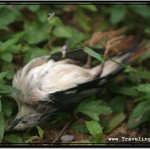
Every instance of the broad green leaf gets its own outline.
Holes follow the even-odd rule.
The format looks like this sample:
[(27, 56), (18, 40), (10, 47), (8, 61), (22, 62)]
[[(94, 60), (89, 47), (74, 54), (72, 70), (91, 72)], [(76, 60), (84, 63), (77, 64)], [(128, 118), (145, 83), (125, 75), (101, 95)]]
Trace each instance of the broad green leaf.
[(2, 54), (1, 55), (1, 59), (5, 61), (6, 62), (11, 62), (13, 58), (12, 54), (10, 52), (6, 52)]
[(150, 9), (148, 5), (129, 5), (130, 8), (135, 12), (143, 17), (148, 18), (150, 17)]
[(44, 134), (44, 130), (38, 126), (36, 126), (38, 131), (38, 133), (41, 139), (43, 139)]
[(94, 51), (90, 48), (88, 47), (84, 47), (84, 51), (91, 56), (97, 59), (102, 62), (103, 62), (103, 60), (102, 56)]
[(86, 121), (85, 123), (87, 128), (88, 128), (89, 133), (93, 136), (95, 137), (101, 135), (102, 135), (102, 128), (100, 124), (96, 121)]
[(124, 113), (120, 113), (118, 114), (110, 120), (106, 126), (106, 133), (108, 133), (114, 129), (116, 127), (123, 121), (124, 121), (124, 120), (126, 117)]
[(88, 100), (84, 100), (82, 103), (81, 102), (77, 108), (76, 107), (75, 113), (79, 112), (84, 114), (88, 116), (92, 119), (96, 121), (99, 121), (99, 115), (102, 114), (111, 114), (112, 112), (111, 108), (105, 104), (103, 104), (103, 102), (99, 100), (95, 100), (89, 99)]
[(146, 93), (150, 93), (150, 84), (148, 83), (144, 84), (139, 84), (136, 88), (138, 91)]
[(16, 143), (14, 144), (20, 143), (24, 143), (23, 140), (20, 136), (12, 134), (8, 134), (10, 135), (7, 135), (3, 138), (10, 143)]
[(3, 114), (4, 113), (0, 112), (0, 144), (2, 142), (4, 134), (4, 119)]
[(102, 137), (103, 133), (101, 125), (97, 122), (92, 120), (93, 121), (87, 121), (85, 122), (86, 126), (89, 131), (89, 132), (93, 137), (92, 141), (95, 142), (101, 142), (102, 141)]
[(141, 124), (142, 123), (148, 121), (150, 116), (150, 100), (149, 100), (142, 102), (137, 105), (134, 109), (131, 115), (130, 116), (129, 120), (128, 121), (128, 127), (130, 128), (134, 128)]
[(116, 112), (123, 112), (125, 107), (125, 97), (121, 96), (118, 96), (113, 99), (112, 100), (109, 105), (110, 105), (113, 111)]
[(124, 18), (126, 11), (125, 6), (123, 5), (117, 5), (115, 6), (114, 6), (111, 14), (111, 18), (110, 19), (113, 24), (115, 24), (119, 22), (124, 19)]

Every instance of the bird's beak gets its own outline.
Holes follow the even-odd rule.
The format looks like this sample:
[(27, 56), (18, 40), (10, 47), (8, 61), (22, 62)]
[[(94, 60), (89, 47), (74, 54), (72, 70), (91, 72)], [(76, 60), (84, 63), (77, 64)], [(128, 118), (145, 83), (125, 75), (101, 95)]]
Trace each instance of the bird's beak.
[(20, 121), (20, 119), (16, 119), (14, 120), (13, 120), (6, 130), (9, 131), (10, 130), (14, 130), (14, 128)]

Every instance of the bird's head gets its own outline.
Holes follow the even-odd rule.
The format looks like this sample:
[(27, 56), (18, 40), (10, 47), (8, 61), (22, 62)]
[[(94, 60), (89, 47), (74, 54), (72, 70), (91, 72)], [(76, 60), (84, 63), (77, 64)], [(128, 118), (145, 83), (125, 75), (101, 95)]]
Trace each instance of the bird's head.
[(41, 118), (42, 114), (37, 112), (36, 109), (34, 109), (28, 106), (24, 105), (23, 105), (18, 112), (18, 113), (15, 118), (11, 123), (8, 128), (8, 130), (23, 130), (27, 128), (31, 127), (40, 123), (42, 119)]

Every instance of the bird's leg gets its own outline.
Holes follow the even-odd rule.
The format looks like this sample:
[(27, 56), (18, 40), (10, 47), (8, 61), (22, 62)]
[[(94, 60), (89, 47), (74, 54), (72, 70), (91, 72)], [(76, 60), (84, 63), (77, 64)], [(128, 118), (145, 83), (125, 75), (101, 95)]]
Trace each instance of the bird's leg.
[(91, 66), (92, 57), (89, 55), (88, 54), (86, 65), (85, 63), (84, 68), (90, 68)]

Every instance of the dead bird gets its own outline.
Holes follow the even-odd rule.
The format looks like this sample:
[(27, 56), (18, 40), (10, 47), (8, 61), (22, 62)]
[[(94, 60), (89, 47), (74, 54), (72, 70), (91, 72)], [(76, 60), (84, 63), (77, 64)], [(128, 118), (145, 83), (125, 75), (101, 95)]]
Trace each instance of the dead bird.
[[(109, 59), (105, 61), (105, 63), (102, 73), (101, 70), (101, 64), (91, 68), (84, 68), (81, 64), (85, 64), (88, 56), (83, 50), (69, 51), (64, 59), (61, 58), (61, 53), (56, 53), (51, 56), (45, 56), (36, 58), (32, 60), (28, 63), (14, 75), (12, 83), (13, 87), (17, 88), (19, 90), (11, 95), (17, 103), (18, 107), (18, 112), (15, 118), (8, 128), (11, 130), (23, 130), (27, 128), (31, 127), (45, 121), (57, 112), (66, 110), (74, 108), (77, 105), (85, 98), (101, 90), (107, 81), (112, 77), (118, 74), (124, 67), (118, 63), (129, 64), (142, 54), (147, 50), (143, 45), (141, 40), (135, 40), (129, 43), (118, 55), (112, 55), (111, 57), (114, 61), (109, 60)], [(96, 49), (95, 51), (100, 54), (104, 54), (104, 49)], [(82, 63), (79, 65), (78, 62)]]

